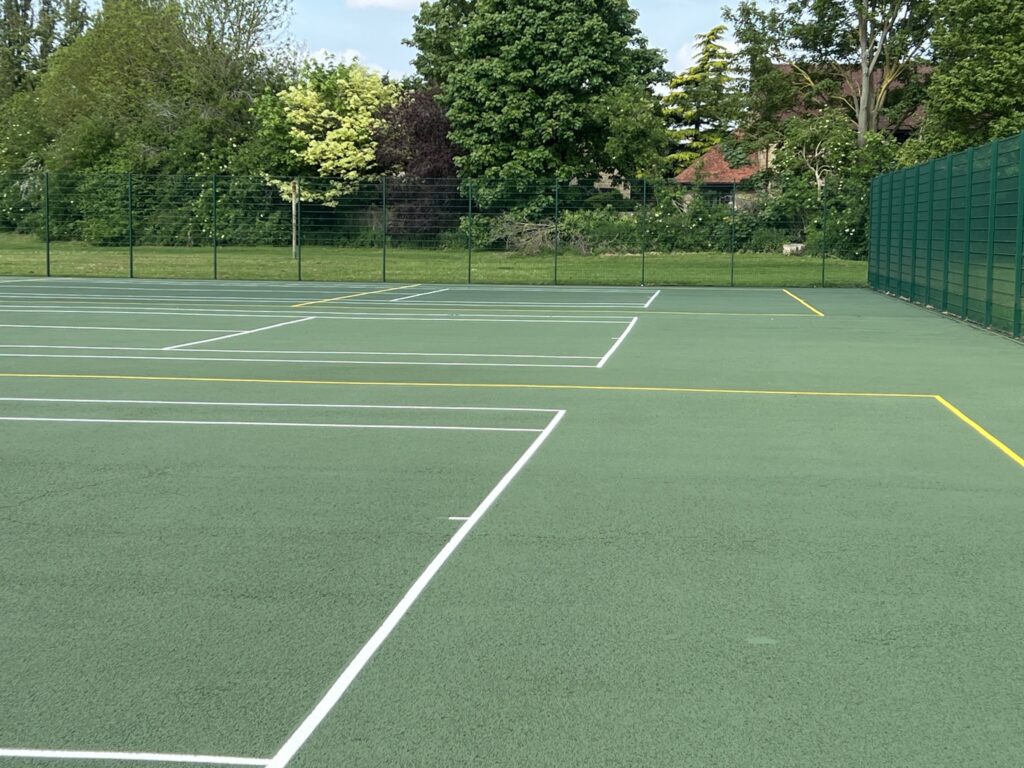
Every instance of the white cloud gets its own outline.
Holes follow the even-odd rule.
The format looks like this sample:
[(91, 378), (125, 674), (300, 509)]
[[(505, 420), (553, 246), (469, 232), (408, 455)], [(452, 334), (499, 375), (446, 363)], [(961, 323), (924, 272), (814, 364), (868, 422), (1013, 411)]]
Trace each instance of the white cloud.
[(346, 0), (346, 6), (352, 8), (374, 8), (397, 9), (407, 10), (418, 9), (422, 0)]
[(349, 64), (355, 60), (359, 60), (360, 63), (368, 69), (379, 74), (385, 74), (387, 69), (375, 64), (367, 62), (362, 52), (353, 48), (349, 48), (339, 51), (332, 50), (325, 48), (321, 48), (308, 54), (307, 58), (314, 60), (322, 64), (337, 63)]

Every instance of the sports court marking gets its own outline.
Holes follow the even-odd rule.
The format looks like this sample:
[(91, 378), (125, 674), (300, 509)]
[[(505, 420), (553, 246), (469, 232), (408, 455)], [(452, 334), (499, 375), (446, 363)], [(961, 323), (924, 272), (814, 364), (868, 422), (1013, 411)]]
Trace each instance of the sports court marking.
[(206, 765), (267, 766), (269, 759), (221, 756), (132, 752), (78, 751), (67, 750), (11, 749), (0, 748), (0, 757), (5, 757), (68, 760), (74, 759), (89, 760), (103, 760), (141, 762), (181, 763)]
[(373, 635), (344, 669), (329, 690), (268, 763), (268, 768), (284, 768), (301, 748), (342, 697), (351, 684), (405, 615), (429, 583), (466, 537), (555, 429), (567, 411), (558, 410), (544, 429), (457, 531), (441, 551), (427, 567)]
[[(341, 698), (349, 687), (458, 547), (553, 432), (566, 414), (566, 410), (473, 407), (466, 406), (339, 406), (344, 407), (413, 408), (420, 410), (458, 410), (543, 412), (552, 415), (544, 429), (518, 429), (494, 428), (487, 431), (518, 432), (526, 431), (539, 434), (468, 517), (449, 517), (462, 523), (445, 545), (427, 566), (381, 624), (337, 677), (329, 689), (271, 759), (198, 755), (133, 752), (114, 752), (0, 748), (0, 757), (166, 762), (219, 765), (274, 766), (281, 768), (287, 765)], [(44, 419), (0, 416), (0, 420), (136, 423), (156, 424), (181, 423), (223, 424), (232, 426), (261, 425), (255, 422), (174, 422), (154, 420)], [(58, 398), (1, 398), (5, 402), (139, 403), (146, 401)], [(274, 407), (326, 407), (313, 404), (262, 404)], [(251, 403), (197, 401), (204, 405), (255, 405)], [(193, 401), (148, 401), (163, 405), (186, 405)], [(320, 426), (300, 423), (272, 424), (278, 426)]]
[(447, 288), (442, 288), (436, 290), (414, 294), (407, 296), (396, 298), (390, 300), (392, 303), (404, 301), (411, 299), (443, 292), (450, 290)]
[(299, 308), (316, 304), (326, 303), (345, 300), (370, 295), (390, 292), (403, 289), (419, 287), (420, 283), (410, 285), (395, 286), (378, 290), (360, 292), (329, 298), (292, 304), (292, 308)]
[(784, 293), (798, 302), (808, 309), (818, 317), (825, 317), (824, 313), (814, 307), (803, 299), (786, 289), (782, 289)]
[(939, 394), (925, 393), (848, 392), (793, 390), (706, 388), (651, 386), (562, 384), (421, 382), (327, 380), (297, 380), (254, 378), (160, 376), (108, 374), (62, 374), (1, 372), (1, 378), (106, 380), (176, 382), (202, 382), (276, 384), (306, 386), (398, 387), (421, 388), (546, 390), (551, 391), (588, 391), (654, 393), (748, 395), (769, 396), (905, 399), (922, 399), (936, 401), (1019, 466), (1024, 469), (1024, 458)]
[(195, 341), (161, 348), (165, 351), (170, 351), (194, 346), (202, 344), (206, 344), (237, 337), (266, 331), (315, 319), (309, 316), (253, 329), (239, 331), (209, 339)]

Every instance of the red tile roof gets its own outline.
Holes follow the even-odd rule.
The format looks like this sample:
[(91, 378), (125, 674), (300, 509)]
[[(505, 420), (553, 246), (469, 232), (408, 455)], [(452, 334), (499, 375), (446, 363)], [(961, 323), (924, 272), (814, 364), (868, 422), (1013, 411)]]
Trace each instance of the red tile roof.
[(756, 154), (749, 155), (749, 164), (739, 167), (731, 167), (719, 147), (715, 146), (709, 150), (691, 165), (674, 178), (676, 182), (689, 184), (698, 183), (713, 185), (717, 185), (739, 183), (755, 175), (760, 169)]

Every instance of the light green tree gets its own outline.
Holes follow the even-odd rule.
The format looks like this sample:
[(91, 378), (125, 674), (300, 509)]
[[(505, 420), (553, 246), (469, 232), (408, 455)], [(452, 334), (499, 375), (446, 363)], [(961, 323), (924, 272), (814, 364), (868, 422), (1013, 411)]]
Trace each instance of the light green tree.
[[(303, 191), (303, 198), (329, 204), (334, 203), (375, 170), (377, 143), (375, 139), (384, 107), (394, 102), (398, 94), (397, 86), (356, 61), (346, 64), (308, 62), (297, 81), (275, 94), (266, 94), (255, 108), (260, 120), (259, 134), (254, 141), (259, 150), (271, 163), (271, 174), (294, 176), (317, 176), (329, 179), (328, 183)], [(290, 195), (290, 183), (280, 183), (282, 193)]]
[(669, 84), (669, 91), (663, 98), (664, 112), (667, 119), (672, 148), (669, 161), (678, 170), (688, 167), (709, 149), (722, 142), (733, 126), (738, 116), (739, 106), (736, 79), (732, 71), (734, 57), (723, 43), (727, 28), (723, 25), (719, 25), (696, 37), (696, 59), (693, 65), (673, 78)]

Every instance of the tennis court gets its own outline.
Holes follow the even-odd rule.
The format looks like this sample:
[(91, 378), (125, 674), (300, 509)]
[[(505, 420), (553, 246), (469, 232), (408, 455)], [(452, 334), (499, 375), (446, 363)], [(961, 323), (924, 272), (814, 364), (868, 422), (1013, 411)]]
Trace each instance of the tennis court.
[(1018, 343), (867, 290), (514, 287), (6, 278), (0, 284), (0, 764), (11, 768), (181, 765), (324, 766), (1016, 766), (1023, 751), (1024, 573), (1022, 351)]

